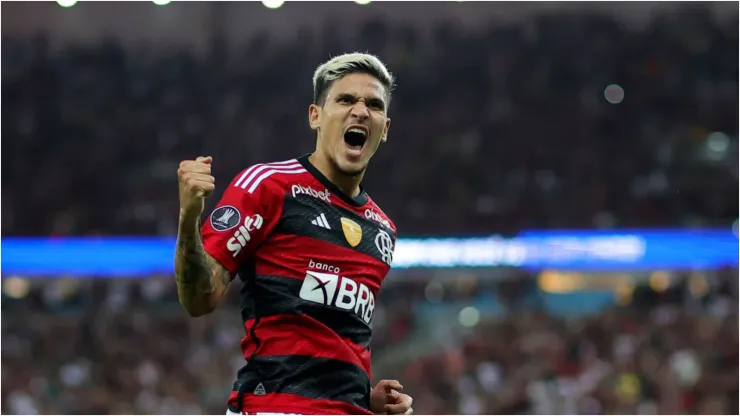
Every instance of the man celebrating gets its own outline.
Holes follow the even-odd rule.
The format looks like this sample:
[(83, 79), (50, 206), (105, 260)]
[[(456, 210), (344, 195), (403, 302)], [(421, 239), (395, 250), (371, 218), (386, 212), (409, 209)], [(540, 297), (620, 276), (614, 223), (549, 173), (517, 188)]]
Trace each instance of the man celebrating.
[(381, 143), (386, 141), (390, 123), (387, 112), (394, 80), (383, 63), (372, 55), (355, 53), (338, 56), (318, 67), (313, 77), (314, 101), (309, 107), (309, 126), (318, 133), (315, 153), (287, 161), (254, 165), (237, 174), (227, 186), (219, 203), (201, 229), (200, 221), (205, 199), (215, 188), (210, 156), (182, 162), (178, 168), (180, 209), (175, 271), (180, 302), (193, 317), (212, 312), (236, 274), (242, 282), (241, 312), (246, 334), (240, 345), (247, 364), (240, 370), (228, 401), (228, 414), (292, 413), (297, 414), (410, 414), (412, 401), (397, 381), (384, 380), (371, 390), (371, 359), (370, 355), (371, 321), (379, 289), (391, 266), (397, 234), (394, 223), (375, 205), (360, 184), (369, 162)]

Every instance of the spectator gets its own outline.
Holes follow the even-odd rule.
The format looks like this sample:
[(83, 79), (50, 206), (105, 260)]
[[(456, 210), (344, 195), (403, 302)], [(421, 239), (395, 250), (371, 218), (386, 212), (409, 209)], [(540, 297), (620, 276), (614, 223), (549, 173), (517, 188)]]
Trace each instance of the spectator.
[(111, 40), (91, 49), (72, 45), (62, 53), (51, 54), (44, 39), (3, 39), (3, 117), (4, 157), (2, 231), (10, 235), (175, 234), (177, 203), (173, 182), (178, 161), (202, 154), (214, 155), (217, 182), (224, 185), (237, 171), (253, 163), (290, 158), (311, 150), (312, 136), (303, 115), (311, 98), (310, 73), (323, 56), (367, 46), (384, 58), (401, 82), (390, 111), (393, 121), (389, 143), (380, 150), (365, 186), (396, 222), (402, 235), (513, 232), (523, 228), (728, 225), (737, 218), (737, 125), (737, 21), (720, 22), (701, 9), (658, 17), (638, 32), (605, 15), (541, 17), (514, 27), (495, 26), (479, 34), (449, 23), (438, 26), (435, 34), (445, 40), (426, 45), (405, 27), (373, 22), (358, 30), (359, 42), (349, 35), (321, 45), (305, 35), (291, 44), (265, 46), (258, 66), (234, 52), (222, 58), (201, 58), (177, 51), (125, 50)]

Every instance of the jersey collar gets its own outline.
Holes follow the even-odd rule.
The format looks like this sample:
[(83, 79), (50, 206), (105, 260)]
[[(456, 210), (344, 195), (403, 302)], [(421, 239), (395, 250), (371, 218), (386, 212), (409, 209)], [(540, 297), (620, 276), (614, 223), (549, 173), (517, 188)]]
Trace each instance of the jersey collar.
[(333, 183), (314, 166), (310, 163), (309, 159), (310, 153), (297, 158), (297, 161), (313, 176), (334, 194), (347, 203), (353, 206), (361, 207), (368, 202), (368, 197), (362, 185), (360, 185), (360, 191), (358, 195), (353, 198), (347, 195), (337, 186)]

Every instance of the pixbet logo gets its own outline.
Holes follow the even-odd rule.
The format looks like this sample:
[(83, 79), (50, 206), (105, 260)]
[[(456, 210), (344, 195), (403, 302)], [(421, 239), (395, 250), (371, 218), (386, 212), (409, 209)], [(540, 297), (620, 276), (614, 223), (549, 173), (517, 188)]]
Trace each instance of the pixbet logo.
[(364, 214), (367, 219), (370, 219), (382, 224), (387, 227), (390, 228), (390, 224), (389, 222), (374, 211), (370, 209), (366, 209)]
[(325, 202), (330, 203), (330, 193), (328, 188), (321, 192), (317, 191), (310, 187), (304, 187), (300, 185), (292, 185), (291, 191), (293, 198), (301, 194), (305, 194), (324, 201)]
[(232, 238), (228, 240), (227, 245), (228, 250), (232, 253), (232, 257), (236, 257), (244, 246), (251, 240), (250, 232), (261, 229), (263, 223), (263, 219), (260, 215), (256, 214), (245, 218), (244, 223), (238, 227)]
[(360, 317), (366, 324), (370, 324), (375, 305), (375, 301), (374, 296), (368, 287), (351, 279), (339, 276), (340, 275), (311, 271), (307, 271), (299, 294), (300, 298), (312, 302), (335, 307), (347, 311), (352, 311)]

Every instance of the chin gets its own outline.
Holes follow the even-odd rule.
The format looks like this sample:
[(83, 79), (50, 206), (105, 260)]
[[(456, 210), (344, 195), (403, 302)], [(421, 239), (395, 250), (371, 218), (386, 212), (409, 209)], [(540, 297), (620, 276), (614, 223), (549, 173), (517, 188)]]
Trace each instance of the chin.
[(364, 172), (367, 167), (367, 162), (364, 161), (360, 162), (356, 162), (345, 160), (336, 163), (337, 169), (343, 174), (349, 176), (355, 176), (360, 175)]
[(366, 167), (363, 167), (359, 169), (345, 170), (343, 168), (342, 173), (344, 174), (351, 177), (358, 176), (362, 174), (365, 171)]

